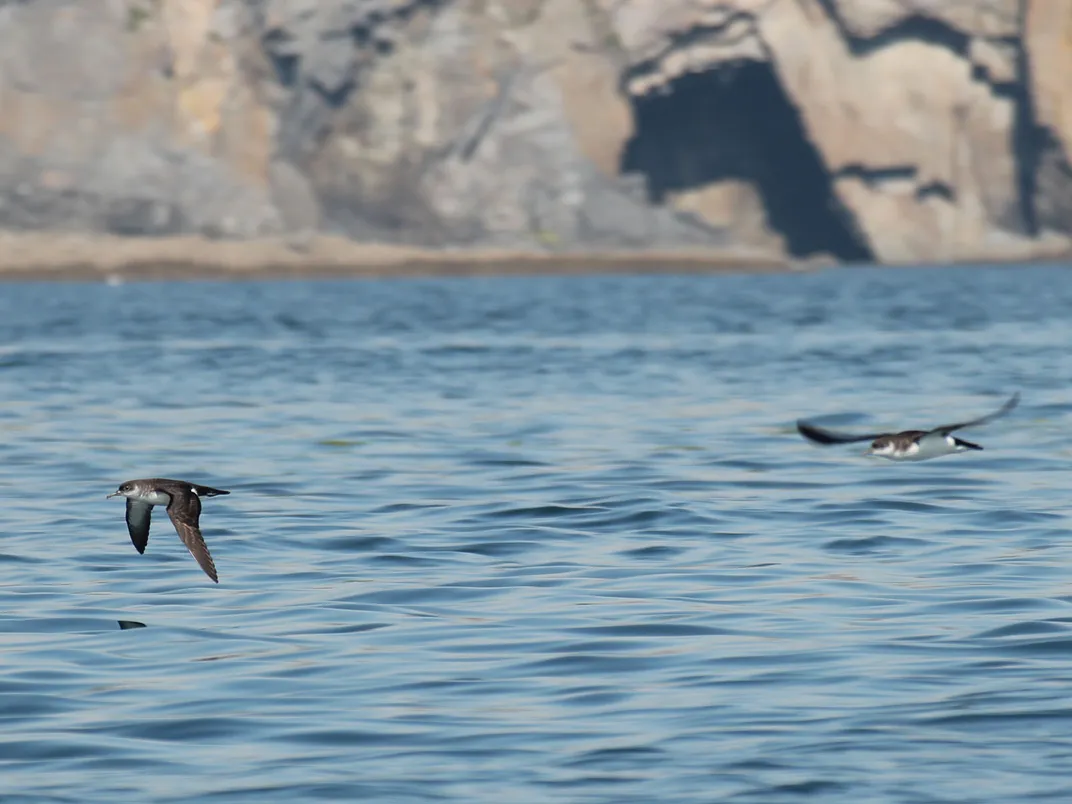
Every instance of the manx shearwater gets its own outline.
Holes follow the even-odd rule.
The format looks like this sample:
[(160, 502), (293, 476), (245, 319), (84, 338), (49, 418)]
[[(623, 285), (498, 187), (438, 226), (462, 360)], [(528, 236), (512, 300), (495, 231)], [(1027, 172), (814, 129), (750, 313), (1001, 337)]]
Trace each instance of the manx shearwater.
[(865, 454), (882, 457), (897, 461), (919, 461), (971, 450), (983, 450), (981, 446), (953, 436), (953, 432), (960, 429), (984, 424), (1005, 415), (1014, 409), (1018, 403), (1020, 396), (1018, 391), (996, 411), (976, 419), (932, 428), (928, 430), (909, 430), (892, 433), (879, 433), (855, 435), (828, 430), (801, 420), (797, 420), (797, 428), (804, 437), (818, 444), (827, 445), (867, 441), (873, 442)]
[(126, 498), (126, 520), (131, 541), (140, 554), (144, 553), (148, 541), (152, 508), (156, 505), (165, 505), (168, 514), (181, 540), (204, 571), (214, 582), (218, 583), (218, 576), (213, 560), (200, 531), (199, 520), (201, 509), (200, 496), (210, 497), (229, 494), (230, 492), (179, 480), (155, 478), (126, 481), (119, 486), (117, 492), (107, 495), (108, 498), (119, 496)]

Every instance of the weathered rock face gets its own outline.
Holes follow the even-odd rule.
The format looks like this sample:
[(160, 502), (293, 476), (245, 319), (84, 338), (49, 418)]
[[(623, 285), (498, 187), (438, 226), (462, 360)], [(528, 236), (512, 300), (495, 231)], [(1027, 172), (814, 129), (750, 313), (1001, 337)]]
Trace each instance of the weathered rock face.
[[(733, 4), (701, 0), (601, 0), (628, 55), (627, 88), (637, 99), (663, 93), (662, 106), (673, 106), (673, 95), (694, 98), (696, 83), (707, 80), (702, 97), (714, 97), (721, 82), (724, 101), (711, 110), (694, 101), (672, 134), (646, 131), (642, 115), (640, 133), (664, 141), (649, 150), (671, 152), (686, 128), (691, 136), (721, 141), (745, 116), (744, 130), (728, 134), (736, 143), (751, 137), (750, 152), (716, 168), (710, 163), (677, 173), (674, 186), (696, 189), (740, 179), (732, 170), (751, 174), (769, 208), (787, 204), (799, 211), (781, 230), (795, 238), (796, 252), (816, 248), (806, 235), (818, 236), (828, 250), (845, 258), (864, 251), (885, 262), (1032, 254), (1043, 230), (1071, 233), (1066, 172), (1070, 143), (1056, 132), (1072, 130), (1063, 117), (1072, 106), (1068, 77), (1072, 59), (1072, 4), (1014, 0), (739, 0)], [(813, 204), (823, 204), (831, 215), (804, 223), (802, 173), (813, 175)], [(757, 116), (742, 111), (759, 102), (782, 107)], [(770, 73), (770, 91), (756, 92), (754, 75)], [(761, 172), (775, 166), (781, 182), (763, 181)], [(785, 160), (785, 150), (797, 147), (797, 158)], [(1054, 135), (1040, 138), (1042, 123)]]
[(0, 5), (0, 225), (9, 228), (75, 228), (135, 234), (161, 234), (191, 230), (225, 236), (253, 236), (278, 226), (278, 214), (264, 192), (273, 128), (273, 116), (254, 95), (241, 60), (239, 14), (223, 15), (212, 0), (143, 0), (139, 3), (42, 1)]
[(1034, 213), (1039, 227), (1064, 233), (1072, 233), (1072, 96), (1068, 80), (1072, 73), (1072, 9), (1064, 4), (1047, 3), (1042, 0), (1030, 0), (1026, 10), (1024, 39), (1029, 70), (1027, 89), (1034, 107), (1038, 129), (1036, 139), (1026, 150), (1025, 160), (1034, 160), (1035, 169), (1032, 175), (1035, 204)]
[(617, 178), (619, 150), (631, 127), (628, 102), (617, 93), (617, 72), (596, 40), (583, 5), (571, 0), (411, 0), (404, 2), (299, 3), (274, 1), (264, 5), (262, 22), (267, 51), (289, 95), (281, 108), (276, 157), (294, 163), (310, 182), (320, 205), (322, 226), (360, 238), (400, 240), (431, 245), (459, 244), (549, 248), (628, 246), (718, 245), (729, 242), (726, 233), (638, 196)]
[(747, 246), (774, 254), (896, 261), (1028, 255), (1072, 228), (1072, 4), (1047, 0), (79, 0), (0, 1), (0, 228), (99, 231), (136, 235), (194, 232), (219, 238), (330, 231), (361, 240), (539, 249), (714, 247)]

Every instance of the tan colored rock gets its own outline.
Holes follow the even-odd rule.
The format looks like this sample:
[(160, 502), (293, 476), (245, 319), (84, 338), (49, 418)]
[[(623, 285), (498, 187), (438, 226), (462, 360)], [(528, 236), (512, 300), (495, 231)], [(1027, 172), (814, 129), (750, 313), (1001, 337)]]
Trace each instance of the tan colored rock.
[[(774, 3), (757, 23), (781, 81), (796, 104), (830, 173), (849, 176), (836, 180), (835, 190), (853, 213), (879, 259), (892, 262), (955, 258), (978, 251), (984, 234), (1017, 203), (1014, 158), (1009, 148), (1014, 114), (1012, 102), (991, 92), (988, 86), (973, 80), (970, 62), (942, 47), (924, 41), (900, 41), (861, 56), (852, 54), (834, 24), (815, 0)], [(886, 171), (895, 173), (892, 181), (882, 178)]]
[(713, 225), (723, 227), (733, 232), (738, 240), (745, 245), (765, 250), (773, 254), (784, 254), (786, 250), (783, 238), (769, 228), (762, 198), (753, 183), (737, 179), (731, 179), (705, 185), (696, 189), (670, 193), (669, 201), (676, 209), (693, 214)]
[[(1025, 202), (1019, 196), (1017, 155), (1012, 149), (1017, 111), (1015, 98), (992, 85), (1014, 86), (1020, 79), (1017, 49), (1005, 39), (1019, 34), (1018, 0), (742, 0), (733, 4), (711, 0), (598, 0), (611, 18), (629, 64), (629, 90), (637, 95), (674, 91), (674, 81), (686, 74), (730, 70), (742, 60), (769, 62), (833, 182), (833, 192), (854, 218), (875, 256), (882, 261), (953, 259), (983, 251), (996, 229), (1019, 230)], [(673, 199), (712, 221), (702, 186)], [(1058, 80), (1051, 78), (1056, 99), (1064, 96)], [(1050, 76), (1072, 74), (1055, 68)]]
[(1013, 85), (1019, 80), (1020, 74), (1018, 46), (1010, 42), (979, 37), (973, 37), (969, 47), (969, 57), (973, 65), (983, 71), (989, 83)]
[(269, 110), (255, 97), (247, 76), (243, 75), (238, 63), (237, 53), (240, 43), (229, 41), (217, 30), (216, 19), (221, 12), (218, 0), (162, 0), (161, 20), (165, 29), (171, 58), (171, 70), (177, 93), (175, 104), (179, 129), (177, 136), (185, 145), (196, 146), (234, 168), (243, 176), (263, 185), (267, 185), (274, 129)]
[(853, 36), (868, 40), (909, 21), (935, 21), (962, 35), (989, 37), (1011, 37), (1019, 34), (1019, 0), (830, 0), (838, 22)]
[[(629, 102), (619, 91), (620, 70), (602, 37), (606, 34), (584, 0), (544, 0), (540, 14), (533, 17), (530, 25), (522, 29), (521, 48), (528, 58), (538, 63), (542, 59), (548, 66), (549, 75), (557, 86), (564, 114), (573, 131), (579, 150), (608, 176), (618, 175), (624, 144), (632, 134), (633, 124)], [(568, 30), (573, 35), (563, 38), (562, 30)]]
[(1032, 154), (1037, 166), (1033, 184), (1035, 220), (1040, 231), (1072, 234), (1072, 86), (1068, 80), (1072, 66), (1072, 4), (1032, 1), (1027, 3), (1025, 40), (1030, 82), (1029, 86), (1037, 119), (1044, 136), (1039, 138), (1041, 153)]
[(743, 0), (730, 4), (716, 0), (673, 0), (661, 3), (650, 0), (589, 0), (609, 19), (616, 45), (623, 50), (629, 63), (628, 89), (632, 95), (643, 95), (689, 73), (703, 72), (715, 65), (741, 60), (766, 61), (767, 55), (755, 29), (755, 18), (771, 0)]
[[(238, 64), (239, 43), (217, 29), (221, 10), (216, 0), (60, 0), (7, 7), (0, 23), (0, 144), (8, 144), (6, 171), (22, 176), (33, 190), (21, 219), (42, 226), (138, 231), (139, 227), (182, 227), (240, 236), (261, 233), (275, 224), (266, 180), (274, 130), (269, 110), (258, 100), (248, 74)], [(62, 189), (44, 178), (60, 168), (74, 178)]]
[(1072, 154), (1072, 3), (1054, 2), (1050, 0), (1027, 0), (1025, 41), (1030, 63), (1030, 87), (1037, 116), (1040, 122), (1051, 130), (1061, 143), (1066, 154)]

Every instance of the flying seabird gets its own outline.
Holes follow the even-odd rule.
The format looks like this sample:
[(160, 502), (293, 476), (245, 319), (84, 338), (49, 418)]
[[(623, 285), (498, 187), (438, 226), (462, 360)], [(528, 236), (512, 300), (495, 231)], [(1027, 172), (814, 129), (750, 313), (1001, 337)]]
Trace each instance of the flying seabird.
[(797, 420), (797, 429), (807, 439), (822, 445), (827, 445), (867, 441), (873, 442), (865, 454), (882, 457), (897, 461), (920, 461), (970, 450), (982, 450), (982, 446), (951, 436), (955, 430), (984, 424), (1005, 415), (1014, 409), (1019, 401), (1020, 395), (1017, 391), (1001, 408), (990, 414), (968, 421), (935, 427), (928, 430), (909, 430), (893, 433), (885, 433), (854, 435), (827, 430), (801, 420)]
[(107, 495), (107, 498), (121, 496), (126, 498), (126, 520), (131, 541), (140, 554), (144, 553), (148, 542), (151, 514), (154, 505), (166, 505), (167, 512), (181, 540), (204, 571), (214, 582), (218, 583), (217, 572), (212, 558), (202, 536), (199, 526), (201, 507), (200, 496), (210, 497), (229, 494), (230, 492), (179, 480), (153, 478), (128, 481), (121, 484), (115, 493)]

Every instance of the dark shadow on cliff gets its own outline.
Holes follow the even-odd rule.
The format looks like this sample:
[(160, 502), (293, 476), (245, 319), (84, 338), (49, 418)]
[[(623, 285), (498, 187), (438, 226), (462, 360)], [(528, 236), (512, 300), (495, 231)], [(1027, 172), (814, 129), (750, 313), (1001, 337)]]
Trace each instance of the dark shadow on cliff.
[(842, 18), (834, 0), (818, 0), (818, 4), (837, 28), (843, 40), (855, 56), (865, 56), (878, 51), (900, 41), (916, 41), (935, 45), (949, 50), (962, 57), (967, 57), (971, 37), (943, 20), (918, 13), (909, 13), (892, 24), (870, 36), (861, 36), (853, 33)]
[[(981, 64), (971, 64), (972, 79), (986, 85), (995, 96), (1009, 99), (1015, 108), (1011, 147), (1016, 158), (1017, 201), (1000, 214), (1000, 224), (1008, 230), (1034, 238), (1040, 233), (1040, 213), (1036, 206), (1038, 202), (1040, 166), (1046, 157), (1046, 136), (1037, 122), (1030, 85), (1030, 66), (1022, 36), (994, 37), (995, 42), (1014, 48), (1016, 61), (1015, 79), (1010, 81), (993, 75)], [(913, 41), (945, 49), (970, 63), (972, 38), (970, 34), (941, 19), (921, 13), (907, 13), (895, 22), (869, 36), (856, 34), (841, 15), (836, 0), (817, 0), (819, 6), (838, 29), (840, 35), (852, 54), (858, 57), (864, 57), (900, 42)], [(1020, 1), (1016, 13), (1018, 18), (1016, 28), (1023, 32), (1026, 27), (1026, 4)], [(938, 188), (937, 194), (949, 198), (956, 197), (953, 188)], [(920, 188), (916, 197), (934, 194), (934, 188)]]
[(804, 131), (799, 117), (768, 64), (749, 62), (736, 67), (683, 76), (670, 84), (669, 91), (634, 99), (635, 132), (624, 152), (621, 165), (622, 173), (639, 172), (646, 175), (651, 201), (663, 204), (668, 193), (694, 189), (725, 180), (742, 180), (754, 184), (762, 198), (769, 227), (783, 236), (790, 254), (797, 258), (826, 252), (844, 261), (869, 261), (873, 257), (853, 218), (832, 192), (831, 177)]

